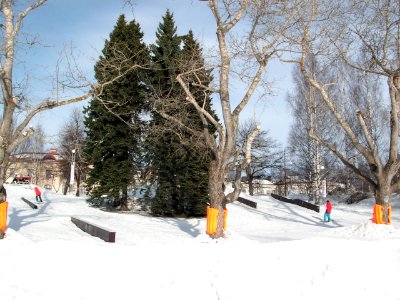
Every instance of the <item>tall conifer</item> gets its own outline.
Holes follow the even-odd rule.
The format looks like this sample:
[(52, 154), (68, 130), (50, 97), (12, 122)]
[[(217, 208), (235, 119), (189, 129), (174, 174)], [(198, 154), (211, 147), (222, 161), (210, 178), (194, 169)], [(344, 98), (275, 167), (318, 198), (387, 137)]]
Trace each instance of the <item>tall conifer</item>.
[[(144, 106), (147, 91), (143, 81), (143, 70), (138, 68), (130, 71), (124, 76), (106, 87), (99, 98), (92, 99), (85, 111), (86, 115), (85, 122), (88, 140), (84, 151), (87, 159), (92, 165), (87, 182), (91, 197), (98, 197), (105, 193), (119, 200), (122, 210), (127, 209), (127, 189), (134, 179), (133, 160), (139, 149), (139, 143), (141, 138), (142, 124), (140, 116)], [(101, 56), (95, 66), (95, 76), (98, 81), (105, 81), (115, 77), (118, 72), (124, 72), (131, 69), (135, 65), (145, 66), (149, 61), (148, 51), (142, 40), (143, 36), (139, 24), (134, 21), (127, 23), (122, 14), (118, 20), (116, 25), (105, 45)]]
[[(206, 206), (209, 201), (208, 196), (208, 171), (211, 153), (205, 143), (197, 141), (197, 145), (193, 142), (190, 147), (186, 147), (185, 162), (182, 166), (182, 170), (178, 175), (178, 183), (180, 187), (180, 198), (181, 208), (186, 215), (195, 216), (203, 216), (206, 212)], [(204, 89), (211, 83), (212, 77), (209, 70), (206, 70), (201, 47), (194, 37), (191, 30), (184, 39), (184, 43), (181, 55), (180, 73), (189, 72), (185, 79), (198, 103), (218, 119), (212, 109), (211, 104), (210, 92)], [(192, 104), (184, 106), (187, 112), (185, 123), (193, 129), (200, 132), (203, 128), (203, 124), (198, 113)], [(208, 131), (215, 132), (215, 127), (210, 125)], [(196, 88), (196, 84), (203, 86)]]
[[(168, 122), (153, 109), (151, 126), (154, 132), (149, 136), (147, 145), (151, 159), (153, 173), (156, 177), (157, 183), (157, 188), (156, 195), (152, 203), (152, 212), (157, 215), (171, 216), (176, 214), (176, 208), (179, 202), (177, 181), (178, 165), (178, 160), (181, 156), (180, 142), (175, 133), (170, 130)], [(154, 63), (151, 85), (156, 99), (160, 99), (166, 107), (172, 99), (179, 99), (181, 92), (178, 82), (176, 81), (180, 52), (181, 37), (176, 34), (176, 28), (172, 13), (167, 11), (156, 33), (157, 41), (151, 48), (153, 64)], [(167, 110), (168, 114), (174, 113)]]
[[(208, 200), (208, 174), (209, 152), (204, 147), (192, 142), (192, 136), (187, 132), (181, 130), (170, 121), (153, 111), (152, 120), (153, 134), (149, 137), (148, 144), (152, 159), (153, 171), (156, 176), (157, 186), (156, 196), (152, 205), (152, 213), (159, 215), (174, 215), (197, 216), (204, 215), (206, 211), (205, 207)], [(161, 104), (159, 105), (165, 114), (173, 116), (188, 126), (200, 131), (203, 127), (198, 114), (192, 105), (186, 101), (183, 91), (176, 79), (177, 75), (188, 70), (189, 67), (204, 67), (200, 45), (195, 40), (191, 31), (186, 37), (179, 37), (176, 33), (176, 29), (172, 15), (168, 10), (156, 33), (157, 39), (156, 43), (152, 46), (153, 62), (155, 66), (152, 78), (153, 93)], [(199, 88), (198, 93), (200, 101), (206, 101), (206, 108), (211, 110), (209, 97)], [(208, 72), (204, 71), (200, 73), (205, 78), (204, 85), (208, 85), (211, 79)], [(184, 45), (181, 49), (182, 41)]]

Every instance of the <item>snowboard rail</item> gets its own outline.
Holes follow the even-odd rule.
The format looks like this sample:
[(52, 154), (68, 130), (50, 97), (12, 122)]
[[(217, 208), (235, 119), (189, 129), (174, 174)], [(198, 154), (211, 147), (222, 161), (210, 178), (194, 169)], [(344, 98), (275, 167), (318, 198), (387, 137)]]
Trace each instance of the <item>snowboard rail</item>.
[(33, 209), (38, 209), (38, 206), (32, 202), (23, 197), (20, 198), (26, 203)]
[(238, 197), (237, 201), (244, 204), (254, 208), (257, 209), (257, 202), (253, 201), (250, 200), (242, 197)]
[(276, 199), (280, 201), (297, 205), (311, 210), (315, 211), (319, 213), (320, 211), (320, 206), (316, 205), (300, 199), (292, 199), (284, 197), (283, 196), (272, 193), (271, 196)]
[(71, 221), (79, 228), (83, 231), (91, 235), (99, 238), (107, 242), (114, 243), (115, 243), (116, 232), (94, 224), (78, 218), (72, 217), (71, 216)]

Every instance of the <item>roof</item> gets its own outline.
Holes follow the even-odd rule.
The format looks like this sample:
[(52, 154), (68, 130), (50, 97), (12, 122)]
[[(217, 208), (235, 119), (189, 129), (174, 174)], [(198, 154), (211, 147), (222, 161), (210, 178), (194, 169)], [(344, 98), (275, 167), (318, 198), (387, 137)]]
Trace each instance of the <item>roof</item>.
[(31, 152), (22, 152), (24, 153), (19, 153), (11, 155), (11, 158), (23, 160), (63, 160), (64, 158), (58, 154), (48, 153), (49, 152), (45, 153), (37, 152), (39, 153)]

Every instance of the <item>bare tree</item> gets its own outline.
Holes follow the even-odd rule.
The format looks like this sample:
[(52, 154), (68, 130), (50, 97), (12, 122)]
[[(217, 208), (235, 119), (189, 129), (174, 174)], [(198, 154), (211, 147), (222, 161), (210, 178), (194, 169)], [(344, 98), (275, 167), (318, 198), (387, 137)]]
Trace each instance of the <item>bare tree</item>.
[[(299, 67), (295, 66), (292, 76), (295, 84), (295, 88), (292, 94), (288, 95), (287, 100), (290, 105), (292, 111), (293, 121), (291, 129), (289, 142), (291, 150), (297, 154), (294, 162), (299, 172), (306, 180), (306, 188), (308, 195), (310, 201), (320, 204), (320, 194), (322, 181), (328, 173), (327, 171), (337, 159), (325, 148), (309, 137), (311, 135), (317, 135), (329, 140), (340, 143), (342, 142), (342, 136), (338, 133), (340, 130), (336, 124), (333, 116), (317, 90), (304, 78)], [(316, 57), (310, 55), (307, 60), (306, 64), (312, 74), (316, 74), (328, 82), (332, 81), (332, 77), (336, 78), (336, 70), (321, 68)]]
[[(222, 113), (222, 124), (198, 104), (190, 88), (186, 83), (185, 78), (196, 73), (195, 69), (179, 74), (177, 79), (186, 94), (186, 99), (193, 105), (200, 115), (203, 125), (202, 135), (212, 153), (212, 157), (209, 169), (209, 191), (211, 206), (221, 212), (218, 216), (217, 232), (210, 237), (219, 238), (223, 236), (223, 212), (227, 204), (237, 199), (241, 190), (240, 178), (242, 172), (251, 160), (251, 145), (260, 129), (257, 125), (248, 137), (245, 147), (245, 159), (239, 162), (239, 157), (243, 150), (236, 144), (238, 133), (240, 115), (256, 91), (265, 80), (265, 74), (268, 62), (276, 55), (280, 43), (281, 33), (289, 27), (292, 14), (300, 7), (291, 8), (281, 1), (255, 0), (224, 0), (220, 1), (209, 0), (208, 4), (213, 14), (216, 24), (216, 31), (218, 42), (218, 65), (216, 69), (216, 88), (212, 90), (219, 102)], [(234, 108), (230, 83), (237, 74), (236, 79), (243, 83), (246, 87), (243, 94)], [(226, 176), (235, 169), (235, 179), (233, 191), (225, 195), (225, 188), (224, 183)], [(270, 30), (268, 35), (260, 31), (260, 24), (267, 24)], [(208, 130), (210, 123), (216, 128), (217, 138)], [(268, 14), (280, 15), (273, 24)], [(195, 87), (204, 86), (201, 82), (197, 82)]]
[(40, 124), (38, 124), (35, 129), (32, 135), (29, 136), (18, 145), (14, 152), (17, 153), (29, 153), (32, 160), (32, 166), (33, 168), (28, 175), (32, 176), (33, 183), (37, 184), (39, 177), (40, 166), (41, 166), (46, 138), (44, 130)]
[[(298, 59), (291, 60), (299, 64), (303, 75), (312, 86), (318, 91), (339, 125), (360, 156), (366, 160), (369, 168), (369, 173), (361, 168), (341, 151), (338, 145), (315, 134), (309, 136), (329, 149), (349, 168), (362, 180), (368, 184), (375, 193), (376, 203), (384, 207), (384, 220), (388, 223), (388, 213), (389, 201), (391, 194), (400, 189), (400, 181), (394, 177), (400, 167), (400, 161), (398, 157), (400, 82), (400, 16), (400, 3), (396, 1), (385, 0), (335, 1), (313, 0), (304, 2), (308, 7), (299, 17), (296, 27), (289, 38), (290, 43), (297, 44), (298, 48), (292, 48), (296, 53), (300, 53)], [(358, 72), (363, 72), (375, 74), (381, 78), (386, 78), (390, 101), (390, 113), (386, 115), (389, 125), (387, 129), (389, 140), (389, 148), (384, 152), (380, 150), (374, 138), (373, 128), (369, 126), (367, 112), (362, 106), (353, 113), (362, 134), (357, 134), (357, 129), (346, 119), (344, 114), (339, 107), (335, 93), (330, 92), (328, 87), (334, 83), (324, 81), (316, 74), (312, 74), (306, 64), (307, 58), (311, 54), (319, 57), (320, 61), (324, 61), (326, 67), (330, 68), (335, 60), (341, 59)], [(367, 59), (357, 60), (360, 48)], [(372, 99), (371, 103), (384, 101), (381, 99)]]
[[(251, 162), (247, 164), (245, 169), (247, 180), (249, 187), (249, 194), (254, 195), (254, 179), (257, 177), (265, 177), (267, 170), (277, 169), (280, 167), (282, 160), (282, 156), (278, 148), (279, 146), (277, 142), (270, 136), (268, 132), (261, 129), (253, 141), (251, 151)], [(257, 125), (254, 121), (246, 121), (240, 125), (238, 136), (238, 147), (242, 149), (242, 151), (240, 159), (245, 159), (246, 154), (245, 150), (248, 138), (254, 130)]]
[[(72, 188), (70, 185), (72, 175), (76, 181), (76, 196), (80, 196), (80, 184), (85, 177), (87, 165), (85, 163), (82, 159), (82, 150), (85, 140), (85, 128), (83, 120), (83, 112), (77, 109), (74, 109), (71, 114), (68, 120), (61, 129), (59, 145), (60, 145), (60, 154), (66, 159), (66, 163), (63, 166), (63, 177), (67, 179), (67, 181), (64, 190), (64, 194), (66, 194), (68, 190)], [(75, 166), (73, 174), (71, 172), (73, 159)]]
[[(13, 74), (16, 57), (16, 48), (24, 45), (21, 39), (21, 27), (26, 17), (34, 10), (45, 4), (47, 0), (26, 1), (18, 0), (2, 0), (0, 3), (0, 17), (1, 23), (0, 30), (1, 34), (0, 43), (0, 83), (3, 98), (1, 102), (3, 107), (3, 114), (0, 123), (0, 186), (4, 183), (5, 177), (10, 155), (22, 141), (32, 134), (35, 129), (28, 124), (40, 112), (65, 105), (85, 100), (93, 96), (97, 96), (102, 93), (103, 87), (124, 76), (133, 69), (139, 66), (131, 66), (131, 68), (117, 69), (120, 62), (116, 61), (110, 62), (110, 68), (117, 70), (115, 77), (108, 81), (96, 84), (92, 84), (86, 81), (74, 72), (69, 72), (69, 80), (63, 88), (67, 86), (70, 80), (79, 80), (73, 87), (79, 87), (83, 89), (82, 95), (77, 97), (68, 98), (61, 100), (58, 96), (56, 99), (46, 98), (36, 105), (32, 105), (32, 100), (27, 95), (21, 94)], [(67, 62), (71, 68), (76, 62), (71, 60)]]

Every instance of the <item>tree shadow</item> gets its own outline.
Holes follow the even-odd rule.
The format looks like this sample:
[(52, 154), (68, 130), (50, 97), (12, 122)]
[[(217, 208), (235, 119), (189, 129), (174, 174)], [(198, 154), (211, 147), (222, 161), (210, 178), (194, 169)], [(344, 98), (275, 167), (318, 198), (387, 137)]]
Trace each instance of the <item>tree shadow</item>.
[[(31, 224), (48, 221), (51, 217), (43, 214), (49, 204), (47, 201), (42, 204), (38, 204), (38, 209), (33, 209), (26, 203), (26, 209), (21, 209), (13, 208), (8, 215), (9, 221), (7, 227), (12, 229), (18, 231), (22, 228)], [(48, 200), (44, 195), (43, 200)], [(24, 200), (16, 198), (16, 200), (22, 201)], [(27, 213), (27, 211), (32, 211), (32, 213)], [(36, 203), (30, 199), (27, 200)]]
[[(281, 202), (278, 200), (276, 200), (275, 209), (279, 209), (282, 212), (287, 214), (287, 217), (283, 216), (278, 216), (278, 215), (260, 210), (260, 207), (257, 209), (252, 208), (238, 202), (234, 202), (233, 204), (237, 205), (253, 213), (258, 214), (264, 217), (268, 220), (279, 220), (289, 222), (299, 223), (307, 225), (314, 226), (329, 228), (339, 228), (345, 226), (333, 220), (329, 223), (325, 223), (321, 217), (313, 216), (311, 215), (307, 216), (299, 213), (291, 207), (291, 204), (285, 202)], [(317, 213), (311, 210), (310, 209), (310, 214)], [(297, 218), (293, 218), (294, 215)]]
[(170, 225), (178, 227), (180, 230), (188, 234), (193, 237), (198, 237), (201, 233), (201, 232), (199, 228), (200, 224), (200, 220), (197, 220), (195, 225), (191, 224), (187, 219), (167, 218), (160, 218), (161, 220)]

